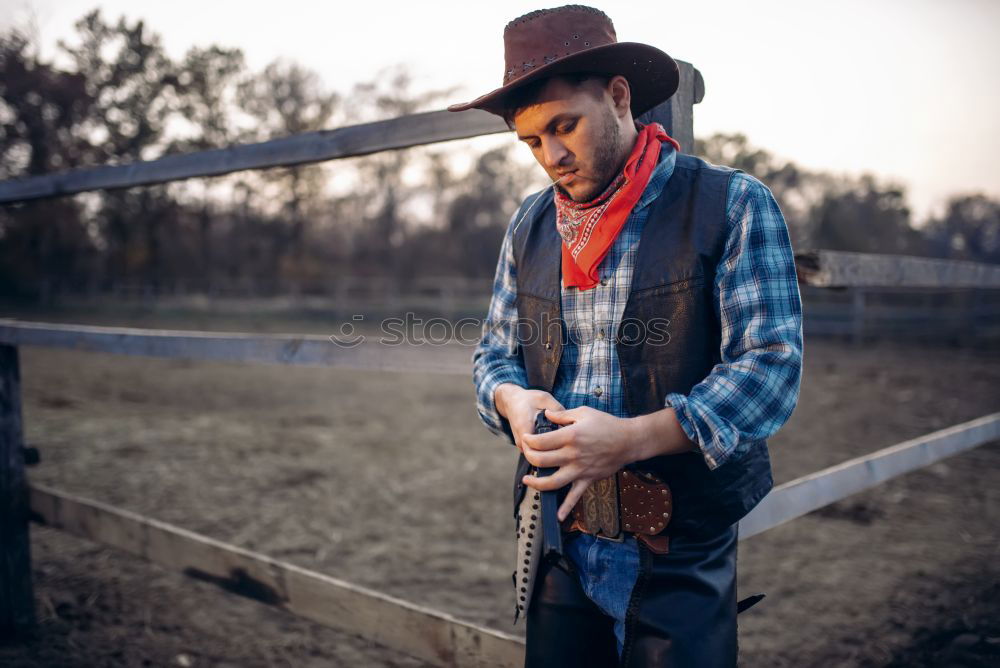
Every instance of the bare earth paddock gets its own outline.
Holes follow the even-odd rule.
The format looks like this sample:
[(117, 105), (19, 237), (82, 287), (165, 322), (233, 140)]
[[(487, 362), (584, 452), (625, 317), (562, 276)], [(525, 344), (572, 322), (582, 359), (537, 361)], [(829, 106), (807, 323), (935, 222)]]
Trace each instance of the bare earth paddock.
[[(43, 461), (28, 472), (32, 481), (112, 504), (505, 631), (511, 631), (513, 534), (509, 492), (515, 450), (483, 429), (475, 413), (471, 376), (440, 376), (160, 360), (22, 347), (25, 441), (40, 448)], [(741, 543), (740, 593), (767, 592), (768, 599), (740, 618), (742, 666), (986, 666), (1000, 663), (1000, 446), (992, 443), (910, 474)], [(32, 544), (39, 631), (27, 646), (0, 647), (0, 666), (420, 666), (420, 662), (66, 534), (34, 525)], [(778, 483), (876, 449), (1000, 409), (1000, 351), (877, 344), (862, 346), (807, 340), (802, 396), (794, 417), (770, 445)]]

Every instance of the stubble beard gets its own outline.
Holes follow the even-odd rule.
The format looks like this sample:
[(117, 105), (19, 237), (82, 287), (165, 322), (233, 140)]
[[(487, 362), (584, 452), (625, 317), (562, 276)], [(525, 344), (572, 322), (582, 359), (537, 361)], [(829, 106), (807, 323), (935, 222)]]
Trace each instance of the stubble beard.
[(624, 159), (621, 146), (621, 129), (615, 116), (610, 110), (606, 110), (601, 134), (602, 140), (595, 151), (593, 168), (595, 187), (575, 197), (559, 185), (555, 185), (564, 195), (578, 202), (587, 202), (597, 197), (609, 186), (623, 166)]

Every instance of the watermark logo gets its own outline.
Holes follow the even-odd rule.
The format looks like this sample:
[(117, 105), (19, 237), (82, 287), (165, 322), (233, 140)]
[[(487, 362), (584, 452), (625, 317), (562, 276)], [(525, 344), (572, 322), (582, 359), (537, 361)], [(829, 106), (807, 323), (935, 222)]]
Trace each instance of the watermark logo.
[(538, 320), (522, 317), (515, 320), (496, 320), (469, 317), (455, 320), (440, 317), (422, 318), (411, 312), (406, 312), (403, 316), (385, 318), (378, 322), (376, 327), (364, 327), (365, 315), (356, 314), (339, 326), (338, 332), (329, 336), (330, 341), (341, 347), (354, 347), (372, 340), (382, 345), (392, 346), (445, 345), (463, 345), (474, 346), (493, 340), (508, 342), (514, 339), (523, 347), (542, 343), (551, 346), (558, 342), (563, 345), (582, 345), (605, 342), (616, 345), (635, 346), (664, 346), (670, 342), (669, 319), (656, 317), (648, 319), (627, 318), (616, 323), (610, 320), (578, 320), (568, 321), (564, 318), (553, 318), (543, 312)]

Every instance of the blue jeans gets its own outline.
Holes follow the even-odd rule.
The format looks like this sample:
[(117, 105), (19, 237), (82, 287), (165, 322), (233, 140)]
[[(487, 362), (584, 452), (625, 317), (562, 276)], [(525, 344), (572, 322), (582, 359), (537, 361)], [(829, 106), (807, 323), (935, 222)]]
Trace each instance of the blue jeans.
[(621, 543), (600, 539), (586, 533), (580, 533), (567, 541), (565, 552), (577, 570), (581, 586), (586, 594), (605, 614), (614, 619), (614, 629), (620, 658), (624, 647), (625, 617), (632, 591), (638, 577), (640, 565), (638, 549), (634, 536), (629, 535)]

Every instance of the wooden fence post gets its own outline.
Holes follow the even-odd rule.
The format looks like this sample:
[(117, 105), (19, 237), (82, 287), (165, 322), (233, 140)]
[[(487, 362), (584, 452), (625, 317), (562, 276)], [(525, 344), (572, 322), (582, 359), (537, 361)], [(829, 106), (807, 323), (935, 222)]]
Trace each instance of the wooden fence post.
[(682, 153), (695, 154), (695, 141), (693, 125), (693, 106), (701, 102), (704, 96), (704, 81), (700, 72), (689, 63), (677, 60), (679, 71), (679, 82), (677, 91), (671, 98), (641, 115), (637, 120), (641, 123), (658, 122), (662, 124), (668, 133), (680, 144)]
[(0, 344), (0, 637), (6, 638), (23, 637), (34, 625), (35, 620), (31, 573), (29, 531), (29, 498), (24, 466), (24, 456), (21, 411), (20, 378), (17, 346)]

